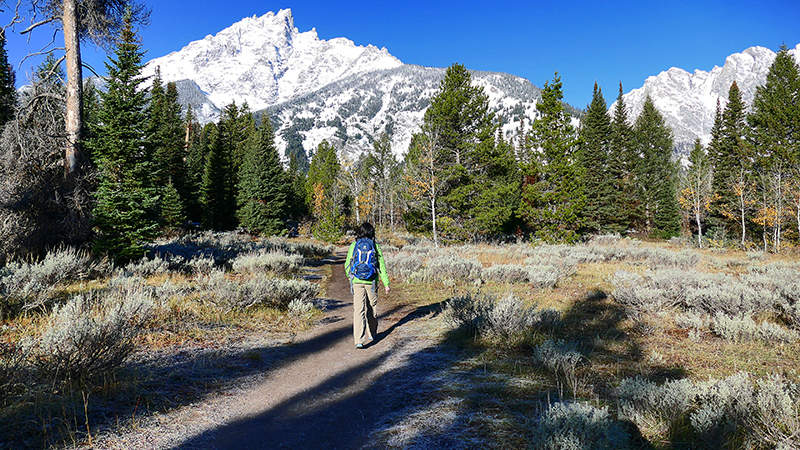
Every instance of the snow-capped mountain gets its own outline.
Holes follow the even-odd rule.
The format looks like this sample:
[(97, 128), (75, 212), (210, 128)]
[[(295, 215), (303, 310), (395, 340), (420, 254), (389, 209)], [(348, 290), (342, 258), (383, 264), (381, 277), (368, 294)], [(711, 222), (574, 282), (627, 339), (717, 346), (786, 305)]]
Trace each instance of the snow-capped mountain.
[[(404, 64), (385, 49), (359, 46), (344, 38), (320, 40), (315, 30), (300, 33), (295, 27), (291, 11), (287, 9), (259, 17), (246, 18), (212, 36), (190, 43), (181, 50), (148, 62), (142, 74), (152, 76), (158, 68), (163, 82), (176, 82), (181, 103), (192, 106), (201, 123), (216, 120), (222, 108), (235, 101), (239, 106), (246, 102), (253, 112), (266, 112), (272, 118), (279, 150), (297, 153), (300, 147), (309, 155), (324, 138), (339, 148), (354, 154), (372, 148), (372, 140), (386, 130), (392, 136), (393, 150), (398, 155), (406, 152), (412, 134), (419, 130), (423, 116), (446, 70)], [(519, 116), (533, 117), (540, 91), (526, 79), (502, 73), (473, 72), (473, 82), (482, 86), (490, 101), (490, 107), (501, 115), (507, 135), (518, 126)]]
[[(717, 100), (723, 108), (727, 102), (728, 92), (732, 83), (736, 81), (745, 103), (749, 107), (752, 103), (757, 86), (764, 84), (770, 67), (775, 58), (775, 52), (763, 47), (751, 47), (742, 52), (728, 56), (723, 67), (716, 66), (710, 71), (697, 70), (693, 73), (674, 67), (655, 76), (649, 77), (641, 88), (635, 89), (623, 95), (629, 116), (633, 120), (641, 113), (646, 96), (649, 94), (658, 110), (662, 113), (666, 122), (674, 131), (676, 148), (682, 153), (688, 153), (697, 137), (705, 144), (710, 141), (710, 133), (714, 122)], [(797, 61), (800, 61), (800, 43), (791, 52)], [(612, 103), (610, 111), (615, 107)]]
[[(266, 110), (276, 130), (277, 144), (283, 155), (288, 146), (290, 153), (296, 153), (298, 143), (309, 155), (324, 138), (349, 154), (357, 154), (372, 148), (372, 140), (385, 131), (391, 136), (393, 152), (399, 155), (407, 150), (413, 133), (419, 132), (425, 112), (447, 69), (407, 65), (396, 68), (381, 70), (351, 76), (330, 84), (314, 92), (290, 101), (274, 105)], [(482, 87), (489, 100), (489, 108), (502, 120), (504, 135), (512, 139), (519, 127), (519, 116), (534, 117), (536, 103), (541, 97), (540, 90), (526, 79), (503, 73), (470, 71), (474, 84)]]
[(291, 10), (285, 9), (276, 14), (271, 12), (259, 17), (246, 18), (212, 36), (192, 42), (179, 51), (150, 61), (143, 70), (143, 75), (153, 75), (158, 67), (164, 82), (191, 80), (199, 91), (205, 93), (209, 102), (194, 105), (205, 120), (213, 119), (220, 108), (234, 101), (240, 105), (246, 101), (252, 110), (258, 110), (314, 91), (325, 85), (348, 76), (370, 71), (399, 67), (403, 64), (385, 49), (357, 46), (351, 41), (344, 38), (320, 40), (315, 30), (301, 33), (295, 26)]

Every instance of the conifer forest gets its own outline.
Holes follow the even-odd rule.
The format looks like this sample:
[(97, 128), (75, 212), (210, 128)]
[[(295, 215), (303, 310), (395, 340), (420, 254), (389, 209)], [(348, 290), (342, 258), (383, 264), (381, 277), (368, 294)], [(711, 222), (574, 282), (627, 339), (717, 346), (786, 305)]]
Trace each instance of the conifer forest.
[[(408, 148), (396, 149), (386, 131), (370, 136), (372, 147), (356, 155), (326, 140), (305, 155), (278, 152), (271, 115), (242, 104), (227, 104), (216, 122), (200, 123), (191, 107), (183, 109), (175, 83), (142, 76), (146, 46), (136, 31), (147, 20), (147, 9), (132, 1), (109, 1), (69, 34), (69, 10), (52, 1), (38, 1), (63, 22), (66, 56), (49, 53), (23, 89), (19, 89), (0, 34), (0, 423), (0, 448), (88, 448), (99, 434), (115, 435), (121, 421), (187, 406), (174, 398), (201, 399), (223, 386), (219, 379), (248, 371), (229, 354), (224, 370), (209, 355), (180, 370), (145, 364), (145, 354), (211, 344), (260, 333), (296, 334), (314, 327), (325, 312), (326, 261), (351, 242), (358, 225), (369, 221), (377, 229), (393, 285), (392, 301), (429, 313), (437, 344), (459, 358), (451, 367), (435, 398), (458, 398), (465, 425), (450, 436), (467, 448), (629, 449), (800, 449), (800, 137), (800, 66), (784, 45), (751, 103), (746, 105), (736, 81), (718, 106), (710, 142), (697, 141), (688, 156), (676, 153), (672, 131), (649, 96), (637, 118), (629, 116), (621, 85), (613, 87), (616, 102), (610, 110), (601, 86), (594, 84), (591, 103), (579, 111), (564, 104), (560, 73), (545, 82), (533, 117), (520, 117), (516, 136), (505, 135), (484, 91), (461, 63), (449, 66)], [(453, 404), (441, 401), (431, 410), (417, 408), (374, 433), (385, 448), (427, 448), (404, 434), (408, 427), (436, 434), (421, 412), (446, 413)], [(102, 90), (71, 61), (70, 49), (91, 38), (110, 48)], [(486, 372), (508, 383), (487, 388)], [(187, 393), (162, 380), (199, 386)], [(244, 350), (241, 357), (268, 364)]]

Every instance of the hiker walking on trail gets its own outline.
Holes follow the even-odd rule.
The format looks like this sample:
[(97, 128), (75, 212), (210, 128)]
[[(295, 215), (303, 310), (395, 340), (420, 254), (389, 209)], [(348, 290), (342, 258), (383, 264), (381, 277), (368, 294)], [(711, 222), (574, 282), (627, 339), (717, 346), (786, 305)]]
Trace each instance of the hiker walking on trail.
[(383, 283), (386, 293), (390, 293), (389, 280), (381, 249), (375, 239), (375, 229), (370, 223), (366, 222), (359, 227), (356, 240), (349, 248), (345, 264), (346, 272), (351, 284), (351, 292), (354, 297), (354, 339), (356, 348), (361, 348), (373, 341), (377, 334), (377, 318), (376, 309), (378, 297), (378, 278)]

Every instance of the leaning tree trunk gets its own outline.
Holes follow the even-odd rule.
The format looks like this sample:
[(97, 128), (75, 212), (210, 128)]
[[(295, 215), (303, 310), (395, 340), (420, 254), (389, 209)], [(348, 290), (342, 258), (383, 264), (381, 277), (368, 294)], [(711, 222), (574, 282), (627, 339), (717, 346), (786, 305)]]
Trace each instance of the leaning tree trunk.
[(65, 154), (65, 178), (71, 178), (77, 176), (81, 173), (82, 155), (80, 138), (82, 126), (82, 74), (78, 28), (79, 19), (77, 5), (77, 0), (63, 0), (63, 14), (62, 18), (64, 35), (67, 78), (66, 89), (66, 120), (65, 118), (67, 140)]

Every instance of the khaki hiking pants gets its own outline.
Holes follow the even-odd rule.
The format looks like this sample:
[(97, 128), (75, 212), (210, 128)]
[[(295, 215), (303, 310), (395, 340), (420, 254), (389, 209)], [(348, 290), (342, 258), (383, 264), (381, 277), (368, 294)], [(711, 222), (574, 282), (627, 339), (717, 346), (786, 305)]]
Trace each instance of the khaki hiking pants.
[(355, 344), (367, 344), (369, 341), (377, 336), (377, 329), (378, 325), (376, 309), (378, 298), (377, 292), (373, 288), (374, 284), (365, 284), (353, 283), (354, 301), (354, 314), (353, 318), (354, 324), (353, 328)]

